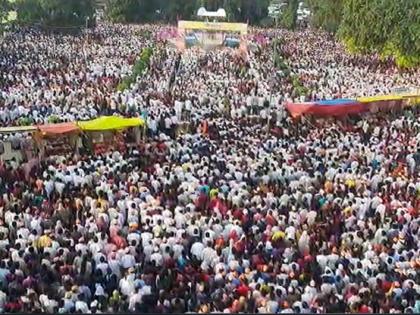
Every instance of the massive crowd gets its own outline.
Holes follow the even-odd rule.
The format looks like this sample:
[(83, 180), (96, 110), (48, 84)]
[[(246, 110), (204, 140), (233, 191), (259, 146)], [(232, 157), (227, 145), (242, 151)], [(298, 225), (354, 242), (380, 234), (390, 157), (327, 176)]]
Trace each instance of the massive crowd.
[[(344, 120), (294, 122), (283, 108), (287, 100), (350, 97), (386, 93), (395, 88), (420, 86), (420, 70), (400, 71), (390, 61), (382, 62), (374, 56), (352, 57), (328, 35), (314, 31), (252, 30), (267, 42), (247, 52), (229, 48), (206, 51), (194, 48), (181, 52), (160, 38), (160, 26), (128, 26), (102, 24), (85, 35), (55, 35), (27, 29), (16, 30), (2, 41), (0, 53), (0, 125), (6, 126), (20, 125), (24, 120), (33, 123), (84, 120), (106, 114), (146, 117), (148, 136), (139, 147), (127, 152), (110, 152), (98, 155), (56, 156), (34, 163), (0, 162), (0, 311), (64, 313), (136, 312), (311, 313), (337, 312), (368, 313), (375, 312), (420, 313), (420, 254), (419, 250), (420, 170), (420, 118), (417, 107), (391, 113), (368, 114)], [(116, 86), (130, 71), (136, 57), (143, 47), (154, 47), (149, 71), (126, 90), (120, 92)], [(307, 89), (307, 95), (298, 95), (288, 75), (276, 69), (271, 43), (277, 38), (283, 39), (279, 48), (291, 70)], [(183, 123), (189, 123), (184, 133), (176, 132)]]

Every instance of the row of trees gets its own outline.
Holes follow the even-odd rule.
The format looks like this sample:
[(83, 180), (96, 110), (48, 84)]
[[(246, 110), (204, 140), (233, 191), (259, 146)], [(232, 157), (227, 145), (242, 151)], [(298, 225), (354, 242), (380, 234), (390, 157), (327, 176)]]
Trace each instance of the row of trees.
[(253, 24), (257, 24), (266, 17), (268, 13), (267, 9), (269, 4), (269, 0), (179, 0), (175, 1), (161, 0), (107, 0), (107, 15), (112, 21), (119, 22), (137, 22), (152, 21), (156, 20), (173, 22), (179, 19), (189, 19), (193, 17), (199, 8), (203, 6), (210, 10), (216, 10), (223, 7), (226, 11), (230, 21), (247, 21)]
[(402, 67), (412, 67), (420, 65), (420, 1), (392, 0), (307, 0), (310, 7), (313, 13), (312, 18), (312, 24), (317, 27), (320, 27), (330, 32), (336, 33), (346, 44), (349, 49), (354, 52), (368, 53), (377, 52), (383, 57), (395, 57), (397, 63)]
[(7, 20), (9, 12), (11, 8), (11, 3), (8, 1), (10, 0), (0, 0), (0, 24), (4, 23)]
[(75, 27), (84, 26), (87, 20), (92, 24), (95, 11), (94, 0), (17, 0), (13, 5), (17, 12), (18, 21), (22, 23), (33, 24), (39, 24), (54, 27)]
[[(106, 0), (106, 15), (112, 22), (131, 23), (137, 23), (158, 21), (173, 22), (179, 19), (189, 19), (194, 17), (198, 9), (203, 6), (210, 10), (216, 10), (223, 7), (226, 11), (230, 21), (239, 21), (248, 22), (252, 24), (259, 24), (268, 14), (268, 7), (270, 0)], [(34, 24), (39, 23), (43, 25), (62, 27), (67, 27), (80, 26), (84, 25), (87, 18), (92, 19), (95, 9), (95, 0), (16, 0), (13, 6), (17, 13), (19, 22)], [(0, 0), (0, 19), (7, 12), (5, 8), (10, 6), (9, 0)]]
[(312, 25), (325, 30), (334, 34), (338, 29), (341, 23), (343, 14), (343, 6), (344, 0), (306, 0), (306, 4), (307, 3), (312, 13), (311, 20)]
[[(378, 52), (385, 57), (390, 56), (396, 57), (397, 63), (406, 67), (414, 66), (420, 64), (420, 1), (393, 0), (286, 0), (287, 4), (279, 18), (280, 26), (293, 29), (296, 25), (297, 11), (300, 1), (305, 1), (312, 13), (311, 20), (312, 25), (337, 34), (353, 52)], [(203, 6), (210, 10), (216, 10), (221, 7), (225, 8), (230, 21), (248, 22), (252, 24), (262, 24), (267, 18), (269, 5), (272, 0), (106, 0), (106, 15), (112, 22), (137, 23), (159, 21), (174, 22), (178, 19), (188, 19), (193, 18), (199, 7)], [(93, 22), (95, 0), (17, 0), (11, 4), (10, 0), (0, 0), (0, 21), (4, 20), (10, 9), (16, 9), (18, 21), (30, 24), (40, 24), (49, 26), (64, 27), (84, 26), (87, 21)]]
[[(349, 48), (356, 51), (365, 52), (377, 51), (385, 57), (392, 56), (396, 57), (396, 61), (402, 66), (410, 67), (411, 66), (420, 65), (420, 1), (392, 0), (371, 0), (367, 2), (359, 0), (345, 0), (343, 7), (343, 19), (338, 31), (339, 36), (348, 44)], [(358, 13), (362, 10), (363, 14)]]
[(299, 0), (289, 0), (286, 7), (283, 10), (280, 16), (280, 25), (285, 28), (290, 29), (295, 29), (297, 25), (297, 11), (299, 7)]

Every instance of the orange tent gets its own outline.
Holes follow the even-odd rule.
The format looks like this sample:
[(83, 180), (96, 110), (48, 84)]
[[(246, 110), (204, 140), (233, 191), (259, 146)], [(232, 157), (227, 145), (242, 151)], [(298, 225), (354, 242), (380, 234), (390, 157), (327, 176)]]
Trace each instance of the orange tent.
[(67, 134), (75, 132), (77, 132), (80, 130), (78, 126), (74, 123), (73, 122), (69, 122), (67, 123), (50, 124), (44, 125), (39, 125), (38, 128), (42, 135), (43, 136), (60, 135)]

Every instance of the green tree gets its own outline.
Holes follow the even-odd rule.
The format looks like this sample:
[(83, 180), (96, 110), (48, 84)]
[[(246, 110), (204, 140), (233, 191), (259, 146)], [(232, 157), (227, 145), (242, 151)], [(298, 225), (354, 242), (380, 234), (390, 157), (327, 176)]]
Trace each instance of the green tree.
[(299, 1), (297, 0), (288, 0), (288, 3), (286, 7), (282, 12), (280, 18), (280, 22), (281, 26), (288, 29), (292, 29), (292, 30), (296, 28), (297, 20), (297, 11), (299, 7)]
[(18, 21), (24, 23), (40, 23), (43, 17), (43, 11), (40, 0), (17, 0), (16, 4), (17, 16)]
[(164, 0), (156, 0), (152, 1), (148, 0), (108, 0), (107, 5), (106, 13), (109, 19), (115, 22), (121, 22), (125, 23), (138, 22), (138, 23), (154, 21), (169, 21), (173, 22), (179, 19), (189, 19), (194, 16), (199, 6), (199, 1), (195, 0), (172, 1)]
[(197, 11), (202, 3), (197, 0), (170, 1), (165, 0), (161, 0), (159, 3), (159, 9), (162, 13), (165, 20), (173, 22), (179, 20), (177, 19), (182, 19), (186, 20), (190, 19), (195, 18)]
[(87, 18), (93, 21), (94, 9), (94, 5), (93, 0), (74, 0), (70, 1), (66, 0), (18, 0), (16, 4), (18, 21), (26, 23), (40, 23), (46, 26), (63, 27), (67, 27), (84, 26)]
[(92, 18), (94, 13), (94, 5), (92, 0), (74, 0), (70, 1), (66, 0), (41, 0), (41, 5), (43, 13), (43, 19), (44, 23), (48, 25), (59, 26), (81, 26), (85, 24), (87, 18)]
[(6, 21), (7, 20), (10, 7), (10, 5), (9, 0), (0, 0), (0, 24)]
[(243, 22), (248, 22), (252, 24), (256, 24), (260, 23), (261, 20), (268, 16), (268, 6), (270, 1), (268, 0), (261, 0), (257, 1), (249, 0), (242, 0), (243, 4), (241, 12), (242, 12), (243, 16), (244, 17), (240, 20)]
[(320, 28), (333, 33), (337, 32), (342, 20), (343, 12), (343, 4), (344, 0), (307, 0), (307, 3), (312, 14), (311, 19), (311, 24), (316, 27)]
[(140, 21), (141, 17), (142, 3), (140, 0), (108, 0), (106, 6), (106, 15), (111, 21), (121, 23), (127, 23), (136, 22)]
[(248, 22), (251, 24), (259, 24), (262, 20), (268, 16), (268, 10), (269, 0), (260, 0), (256, 1), (252, 0), (224, 0), (223, 5), (227, 13), (229, 20), (233, 21), (242, 22)]
[(392, 0), (345, 0), (343, 8), (343, 19), (339, 29), (339, 35), (344, 41), (349, 49), (356, 52), (378, 52), (384, 57), (394, 56), (398, 64), (403, 67), (409, 67), (420, 65), (420, 1)]
[(227, 17), (229, 21), (241, 21), (242, 19), (241, 15), (242, 11), (242, 0), (231, 0), (229, 1), (225, 1), (223, 7), (226, 11)]
[(207, 10), (211, 11), (215, 11), (219, 9), (220, 8), (224, 8), (225, 4), (227, 1), (221, 0), (203, 0), (205, 1), (201, 1), (202, 6), (204, 6)]
[(234, 21), (249, 22), (255, 24), (259, 23), (263, 18), (267, 17), (269, 0), (152, 0), (108, 0), (106, 14), (112, 21), (121, 22), (143, 22), (161, 20), (173, 22), (179, 19), (194, 19), (199, 8), (203, 6), (208, 10), (213, 11), (223, 7), (226, 10), (229, 20)]

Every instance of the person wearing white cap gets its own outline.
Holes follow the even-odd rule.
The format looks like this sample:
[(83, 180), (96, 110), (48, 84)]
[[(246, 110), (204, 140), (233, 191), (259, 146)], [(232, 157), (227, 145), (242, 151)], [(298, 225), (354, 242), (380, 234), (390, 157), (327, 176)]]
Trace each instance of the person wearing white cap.
[(160, 267), (163, 265), (164, 260), (162, 254), (160, 252), (159, 247), (155, 246), (153, 252), (150, 257), (150, 260), (155, 266)]

